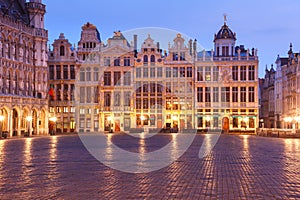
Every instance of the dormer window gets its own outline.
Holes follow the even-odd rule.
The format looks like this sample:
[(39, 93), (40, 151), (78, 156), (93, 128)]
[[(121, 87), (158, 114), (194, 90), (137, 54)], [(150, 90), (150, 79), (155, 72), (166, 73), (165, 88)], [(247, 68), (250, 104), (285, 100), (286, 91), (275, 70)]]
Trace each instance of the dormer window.
[(60, 56), (65, 56), (65, 47), (64, 46), (60, 46)]

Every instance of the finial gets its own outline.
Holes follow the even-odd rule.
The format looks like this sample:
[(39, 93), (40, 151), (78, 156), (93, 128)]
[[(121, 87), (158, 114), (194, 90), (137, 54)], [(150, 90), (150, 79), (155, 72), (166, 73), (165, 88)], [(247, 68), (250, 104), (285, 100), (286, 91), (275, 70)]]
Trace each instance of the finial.
[(225, 13), (223, 14), (224, 18), (224, 25), (226, 25), (227, 20), (227, 16), (229, 16)]

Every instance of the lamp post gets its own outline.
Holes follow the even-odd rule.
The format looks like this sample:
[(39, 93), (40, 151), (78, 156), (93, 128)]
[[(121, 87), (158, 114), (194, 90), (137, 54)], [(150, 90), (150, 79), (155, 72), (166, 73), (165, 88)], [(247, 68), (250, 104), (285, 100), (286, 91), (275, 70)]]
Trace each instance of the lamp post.
[(27, 116), (26, 119), (28, 123), (27, 128), (28, 126), (28, 131), (26, 136), (30, 136), (30, 132), (31, 126), (30, 128), (30, 123), (32, 120), (32, 116)]
[(53, 122), (53, 128), (50, 133), (50, 135), (55, 135), (56, 131), (56, 125), (57, 117), (52, 117), (48, 119), (52, 122)]
[(2, 138), (2, 124), (5, 117), (1, 115), (0, 116), (0, 138)]

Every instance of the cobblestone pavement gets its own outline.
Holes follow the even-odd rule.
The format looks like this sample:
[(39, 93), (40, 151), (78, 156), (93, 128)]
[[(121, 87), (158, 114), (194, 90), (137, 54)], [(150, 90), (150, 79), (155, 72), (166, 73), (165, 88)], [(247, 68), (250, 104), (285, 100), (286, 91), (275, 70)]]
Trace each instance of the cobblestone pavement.
[[(212, 152), (202, 159), (198, 158), (199, 150), (205, 135), (197, 135), (192, 145), (182, 157), (169, 166), (157, 171), (145, 174), (129, 174), (108, 168), (92, 157), (84, 147), (78, 136), (57, 136), (41, 138), (33, 138), (0, 140), (0, 199), (300, 199), (300, 139), (290, 139), (267, 138), (252, 136), (236, 136), (222, 135)], [(137, 151), (139, 147), (137, 140), (125, 135), (117, 135), (112, 137), (113, 142), (131, 151)], [(152, 151), (160, 145), (165, 145), (173, 138), (168, 135), (160, 135), (145, 143), (143, 148), (147, 151)]]

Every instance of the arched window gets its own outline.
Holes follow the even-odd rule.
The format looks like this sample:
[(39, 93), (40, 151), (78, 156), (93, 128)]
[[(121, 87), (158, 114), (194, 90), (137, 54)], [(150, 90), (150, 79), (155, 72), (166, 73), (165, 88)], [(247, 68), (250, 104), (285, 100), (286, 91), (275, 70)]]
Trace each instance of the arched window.
[(65, 47), (64, 46), (60, 46), (60, 56), (65, 56)]
[(155, 56), (153, 55), (151, 55), (150, 60), (151, 63), (154, 63), (155, 61)]
[(147, 65), (148, 63), (148, 56), (146, 55), (144, 55), (143, 59), (144, 65)]

